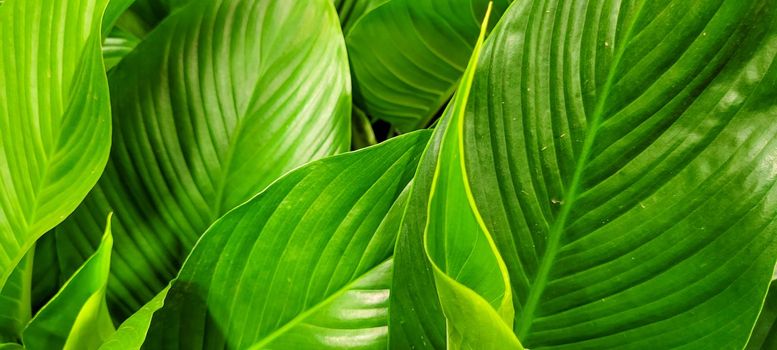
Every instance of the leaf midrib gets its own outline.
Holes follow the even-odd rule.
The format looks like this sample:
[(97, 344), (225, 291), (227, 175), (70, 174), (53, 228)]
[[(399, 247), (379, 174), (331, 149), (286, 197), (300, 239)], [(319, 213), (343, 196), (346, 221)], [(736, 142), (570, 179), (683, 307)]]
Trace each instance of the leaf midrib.
[(562, 236), (564, 232), (568, 218), (580, 192), (585, 166), (591, 155), (598, 130), (601, 124), (605, 106), (615, 80), (616, 69), (620, 64), (628, 43), (634, 33), (635, 24), (643, 9), (645, 2), (641, 2), (635, 12), (634, 19), (629, 25), (623, 39), (623, 44), (618, 47), (609, 69), (606, 81), (601, 94), (597, 101), (590, 124), (587, 128), (581, 152), (576, 162), (572, 179), (566, 191), (567, 196), (562, 204), (560, 214), (551, 227), (548, 236), (548, 243), (540, 262), (537, 275), (532, 284), (521, 315), (517, 323), (519, 327), (516, 333), (520, 340), (525, 341), (526, 337), (530, 331), (539, 302), (548, 283), (548, 278), (558, 253)]

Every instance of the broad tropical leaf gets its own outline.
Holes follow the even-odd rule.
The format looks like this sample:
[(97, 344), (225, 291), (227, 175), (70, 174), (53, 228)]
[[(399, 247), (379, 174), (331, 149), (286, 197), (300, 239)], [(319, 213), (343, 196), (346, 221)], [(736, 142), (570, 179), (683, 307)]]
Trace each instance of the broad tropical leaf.
[(82, 200), (100, 176), (108, 156), (111, 130), (109, 115), (108, 89), (100, 53), (100, 22), (107, 0), (88, 0), (64, 3), (52, 0), (32, 1), (12, 0), (0, 7), (0, 48), (0, 82), (0, 289), (15, 267), (39, 237), (66, 218)]
[(113, 243), (109, 217), (103, 238), (97, 250), (50, 301), (37, 313), (24, 330), (23, 335), (23, 343), (25, 348), (30, 350), (65, 349), (82, 350), (97, 349), (115, 330), (110, 316), (108, 312), (105, 295), (109, 273), (111, 253)]
[(109, 292), (112, 314), (120, 319), (127, 317), (156, 295), (175, 275), (180, 265), (199, 236), (220, 216), (253, 196), (281, 175), (311, 160), (347, 150), (350, 142), (350, 83), (345, 47), (334, 7), (328, 0), (301, 2), (207, 0), (177, 10), (149, 35), (110, 72), (110, 82), (115, 130), (111, 157), (103, 177), (82, 206), (57, 231), (63, 242), (86, 242), (87, 246), (68, 251), (89, 251), (88, 241), (95, 241), (98, 219), (110, 211), (117, 213), (113, 231), (116, 241)]
[(670, 348), (719, 349), (744, 348), (771, 279), (777, 252), (777, 169), (774, 161), (777, 157), (777, 9), (768, 1), (655, 1), (633, 2), (536, 0), (515, 3), (490, 38), (475, 79), (463, 133), (466, 153), (466, 166), (476, 204), (509, 269), (516, 310), (515, 333), (527, 348), (601, 349), (606, 348)]
[[(480, 29), (480, 21), (485, 13), (489, 0), (392, 0), (367, 13), (347, 32), (347, 43), (353, 71), (355, 91), (355, 103), (364, 109), (368, 114), (388, 121), (401, 130), (406, 131), (424, 127), (449, 99), (467, 64)], [(494, 18), (498, 19), (509, 4), (509, 0), (494, 1)]]
[(279, 349), (326, 348), (378, 349), (386, 347), (386, 298), (392, 249), (406, 203), (400, 195), (412, 177), (421, 151), (430, 133), (423, 131), (393, 139), (377, 146), (311, 163), (284, 176), (256, 197), (224, 216), (209, 229), (195, 247), (170, 290), (164, 307), (154, 317), (147, 347), (165, 349), (273, 348)]

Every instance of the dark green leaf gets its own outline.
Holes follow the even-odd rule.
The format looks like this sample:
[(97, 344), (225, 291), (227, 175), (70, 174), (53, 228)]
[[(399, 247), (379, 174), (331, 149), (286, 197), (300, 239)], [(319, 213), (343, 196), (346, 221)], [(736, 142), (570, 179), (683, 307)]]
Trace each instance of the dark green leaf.
[(34, 249), (30, 249), (14, 270), (0, 293), (0, 341), (5, 342), (19, 342), (21, 339), (21, 334), (24, 327), (31, 317), (31, 292), (33, 265), (33, 259)]
[(777, 288), (773, 282), (768, 293), (763, 307), (747, 345), (746, 350), (773, 350), (777, 349)]
[[(389, 121), (401, 131), (408, 131), (425, 126), (450, 97), (467, 64), (480, 29), (480, 22), (490, 0), (392, 0), (366, 14), (347, 32), (347, 41), (355, 83), (355, 103), (364, 109), (369, 115)], [(495, 1), (494, 18), (498, 19), (509, 3), (509, 0)]]

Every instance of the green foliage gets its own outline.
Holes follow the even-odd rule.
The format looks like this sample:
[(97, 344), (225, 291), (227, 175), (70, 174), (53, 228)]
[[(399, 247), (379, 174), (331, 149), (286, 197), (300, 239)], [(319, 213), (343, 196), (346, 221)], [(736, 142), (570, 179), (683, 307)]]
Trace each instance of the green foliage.
[(298, 1), (256, 0), (0, 0), (0, 257), (0, 349), (606, 349), (777, 349), (777, 291), (772, 287), (777, 251), (777, 11), (771, 0), (654, 1), (558, 0), (320, 0)]

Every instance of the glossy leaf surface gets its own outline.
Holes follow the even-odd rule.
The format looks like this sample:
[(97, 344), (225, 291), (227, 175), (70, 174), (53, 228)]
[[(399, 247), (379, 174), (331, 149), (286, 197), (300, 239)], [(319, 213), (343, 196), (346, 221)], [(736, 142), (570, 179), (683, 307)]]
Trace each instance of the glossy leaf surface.
[(233, 348), (385, 348), (386, 289), (390, 256), (404, 209), (404, 200), (396, 200), (412, 177), (420, 153), (428, 138), (428, 132), (417, 132), (393, 139), (377, 146), (311, 163), (286, 175), (256, 197), (224, 216), (208, 230), (190, 255), (170, 291), (164, 308), (154, 317), (147, 347), (168, 349)]

